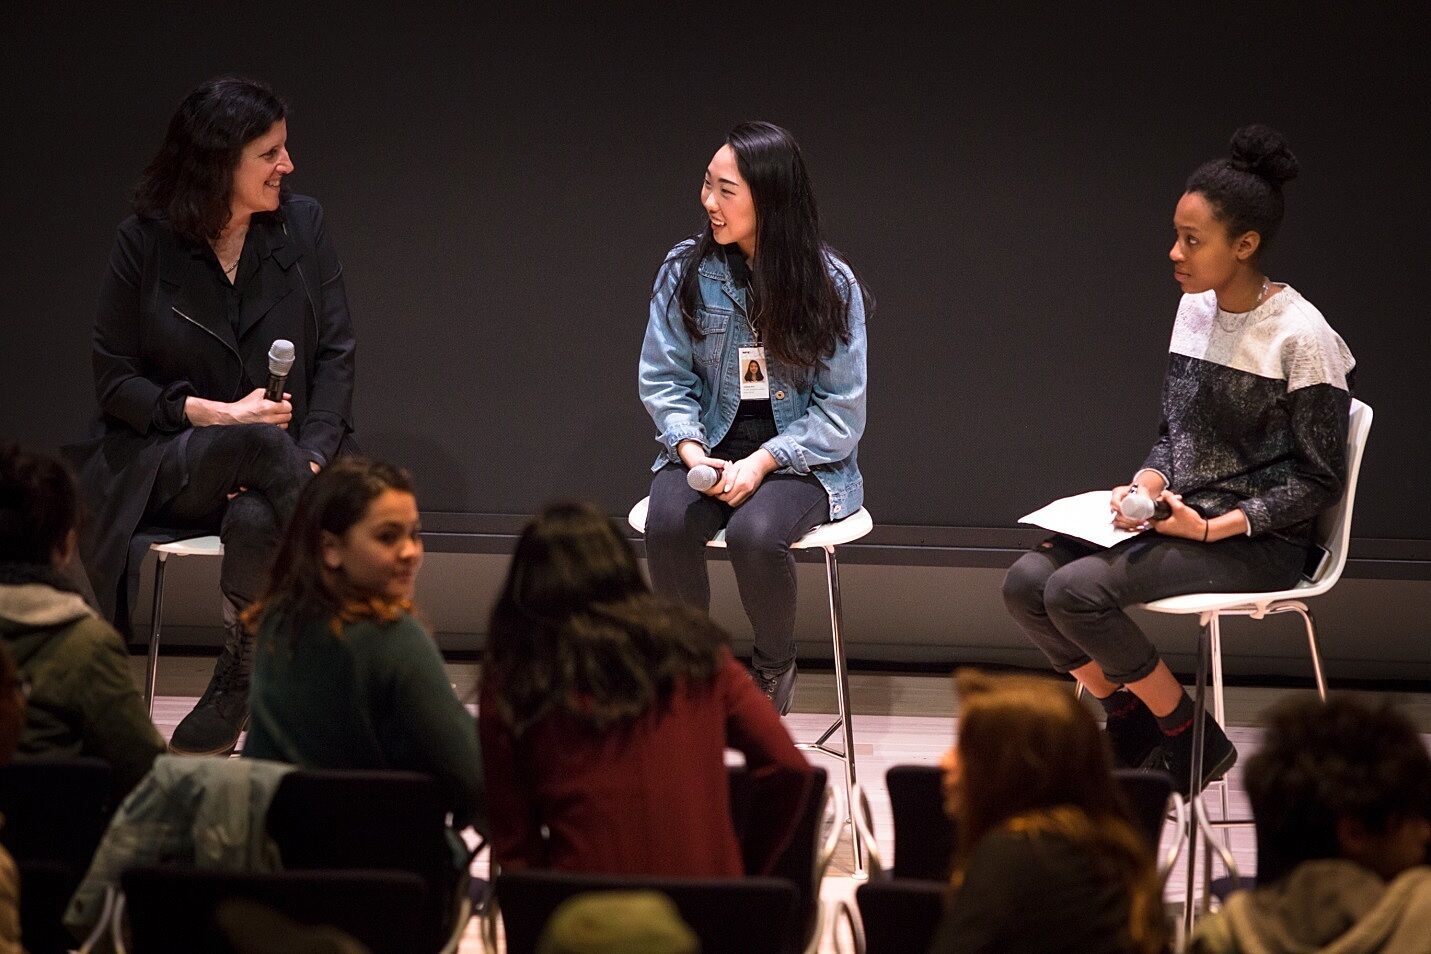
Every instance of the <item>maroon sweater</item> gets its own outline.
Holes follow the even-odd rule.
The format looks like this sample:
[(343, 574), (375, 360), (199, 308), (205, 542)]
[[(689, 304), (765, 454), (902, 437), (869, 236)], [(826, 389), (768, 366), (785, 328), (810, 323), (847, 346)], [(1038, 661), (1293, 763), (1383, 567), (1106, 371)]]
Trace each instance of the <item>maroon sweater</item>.
[(751, 847), (752, 874), (766, 874), (787, 845), (805, 801), (812, 772), (772, 707), (737, 661), (727, 655), (715, 677), (707, 683), (678, 685), (667, 704), (600, 732), (562, 711), (550, 713), (517, 740), (497, 714), (491, 680), (484, 680), (478, 720), (485, 769), (493, 860), (506, 869), (547, 868), (600, 873), (704, 877), (746, 874), (732, 822), (724, 750), (728, 747), (743, 751), (755, 790), (746, 840)]

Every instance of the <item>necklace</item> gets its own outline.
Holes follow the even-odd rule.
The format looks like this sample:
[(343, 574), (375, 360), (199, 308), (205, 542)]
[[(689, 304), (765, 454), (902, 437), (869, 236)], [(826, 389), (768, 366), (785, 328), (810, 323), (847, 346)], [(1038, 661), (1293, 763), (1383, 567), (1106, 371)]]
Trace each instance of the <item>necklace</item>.
[(1256, 302), (1259, 306), (1263, 301), (1269, 288), (1269, 279), (1264, 276)]

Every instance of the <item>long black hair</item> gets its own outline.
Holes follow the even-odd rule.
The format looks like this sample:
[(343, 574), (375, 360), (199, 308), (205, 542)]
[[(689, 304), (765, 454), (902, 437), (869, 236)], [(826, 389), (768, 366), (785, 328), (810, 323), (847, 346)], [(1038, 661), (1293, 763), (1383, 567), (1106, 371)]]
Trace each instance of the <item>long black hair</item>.
[(244, 146), (287, 117), (287, 106), (268, 86), (254, 80), (228, 76), (208, 80), (186, 96), (172, 117), (161, 149), (145, 169), (132, 197), (136, 214), (163, 220), (178, 234), (199, 244), (216, 238), (231, 218), (232, 179)]
[(656, 597), (644, 582), (633, 549), (608, 516), (586, 504), (557, 504), (546, 508), (522, 531), (501, 594), (492, 611), (482, 677), (495, 691), (499, 715), (515, 734), (523, 732), (551, 711), (563, 710), (596, 729), (639, 715), (666, 700), (679, 681), (708, 682), (717, 672), (727, 641), (726, 634), (703, 613)]
[(1233, 135), (1229, 156), (1204, 163), (1187, 180), (1185, 192), (1202, 194), (1211, 206), (1214, 217), (1224, 225), (1229, 236), (1234, 239), (1250, 231), (1259, 233), (1258, 258), (1269, 247), (1281, 223), (1285, 208), (1282, 185), (1298, 175), (1300, 165), (1279, 132), (1262, 124), (1240, 127)]
[[(770, 122), (739, 123), (727, 136), (741, 175), (751, 192), (757, 223), (756, 252), (752, 268), (750, 315), (770, 355), (799, 374), (812, 372), (834, 353), (838, 345), (850, 341), (849, 314), (852, 294), (860, 293), (867, 313), (873, 306), (861, 282), (838, 287), (830, 272), (831, 259), (844, 259), (822, 242), (814, 193), (798, 143), (790, 132)], [(687, 332), (695, 339), (703, 337), (694, 317), (699, 298), (698, 264), (719, 247), (708, 220), (686, 256), (676, 295)]]

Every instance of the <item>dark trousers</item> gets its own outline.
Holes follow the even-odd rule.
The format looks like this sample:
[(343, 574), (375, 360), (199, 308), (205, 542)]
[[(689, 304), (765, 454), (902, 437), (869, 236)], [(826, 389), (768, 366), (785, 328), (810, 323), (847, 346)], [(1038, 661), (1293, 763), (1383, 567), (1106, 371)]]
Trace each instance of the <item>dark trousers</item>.
[(1149, 676), (1159, 662), (1156, 649), (1124, 611), (1125, 607), (1166, 597), (1201, 592), (1247, 592), (1280, 590), (1295, 585), (1303, 566), (1306, 546), (1273, 537), (1236, 537), (1209, 544), (1147, 533), (1106, 550), (1060, 534), (1051, 538), (1020, 558), (1009, 570), (1003, 582), (1003, 598), (1010, 613), (1058, 671), (1067, 672), (1095, 660), (1111, 683), (1124, 684)]
[(688, 487), (685, 467), (669, 463), (653, 479), (646, 528), (646, 548), (653, 587), (659, 593), (708, 612), (710, 600), (705, 545), (723, 527), (742, 602), (754, 632), (754, 665), (777, 670), (785, 668), (795, 657), (794, 633), (796, 585), (794, 561), (788, 546), (828, 518), (828, 495), (814, 476), (771, 473), (742, 505), (735, 508)]
[[(225, 547), (220, 573), (220, 587), (224, 596), (240, 610), (263, 594), (280, 538), (295, 509), (300, 491), (312, 475), (307, 458), (282, 429), (263, 423), (196, 428), (171, 446), (143, 523), (198, 535), (218, 533)], [(242, 488), (247, 488), (229, 501), (226, 496)]]

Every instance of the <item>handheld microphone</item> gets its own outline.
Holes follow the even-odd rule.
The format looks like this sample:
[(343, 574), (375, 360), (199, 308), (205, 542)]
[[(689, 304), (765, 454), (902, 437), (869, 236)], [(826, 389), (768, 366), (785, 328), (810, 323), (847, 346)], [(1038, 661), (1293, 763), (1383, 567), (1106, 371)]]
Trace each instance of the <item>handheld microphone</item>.
[(1127, 519), (1139, 522), (1165, 519), (1170, 516), (1171, 510), (1164, 501), (1151, 499), (1135, 485), (1129, 491), (1119, 504), (1120, 513)]
[(700, 464), (688, 470), (687, 479), (688, 485), (695, 491), (704, 492), (715, 486), (720, 479), (720, 472), (707, 464)]
[(268, 361), (269, 375), (264, 395), (265, 400), (277, 402), (282, 400), (287, 377), (294, 363), (296, 355), (293, 343), (285, 339), (275, 339), (268, 353)]

